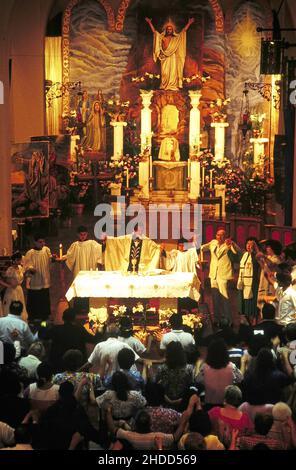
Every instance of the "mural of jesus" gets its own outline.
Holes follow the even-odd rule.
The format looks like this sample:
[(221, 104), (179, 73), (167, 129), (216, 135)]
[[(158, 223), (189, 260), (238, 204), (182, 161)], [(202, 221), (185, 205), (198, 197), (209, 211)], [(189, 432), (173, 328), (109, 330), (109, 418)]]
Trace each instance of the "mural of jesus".
[(175, 25), (169, 20), (165, 25), (161, 33), (158, 32), (153, 25), (151, 19), (145, 18), (146, 21), (149, 25), (153, 33), (154, 38), (153, 51), (153, 58), (155, 62), (159, 59), (161, 66), (161, 80), (160, 89), (167, 90), (171, 90), (175, 91), (183, 87), (183, 72), (186, 54), (186, 33), (190, 26), (194, 22), (194, 18), (190, 18), (185, 26), (180, 33), (176, 33)]

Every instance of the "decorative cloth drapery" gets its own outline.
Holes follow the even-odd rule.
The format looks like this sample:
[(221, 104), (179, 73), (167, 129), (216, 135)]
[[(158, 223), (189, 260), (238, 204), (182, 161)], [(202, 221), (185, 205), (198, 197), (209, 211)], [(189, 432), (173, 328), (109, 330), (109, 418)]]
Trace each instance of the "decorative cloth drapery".
[[(62, 83), (62, 37), (45, 37), (45, 79), (50, 81), (53, 83)], [(62, 109), (62, 102), (61, 98), (51, 100), (51, 106), (46, 106), (46, 130), (48, 135), (56, 135), (60, 134), (61, 125)]]

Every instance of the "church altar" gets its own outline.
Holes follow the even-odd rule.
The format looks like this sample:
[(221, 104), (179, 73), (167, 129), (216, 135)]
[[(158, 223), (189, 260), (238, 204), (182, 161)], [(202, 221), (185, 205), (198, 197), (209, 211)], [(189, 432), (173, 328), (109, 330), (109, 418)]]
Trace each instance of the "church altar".
[(161, 270), (156, 270), (151, 273), (145, 274), (140, 273), (135, 275), (116, 271), (80, 271), (73, 282), (66, 294), (67, 301), (71, 301), (75, 297), (88, 297), (92, 299), (130, 298), (153, 299), (151, 298), (167, 299), (190, 298), (198, 302), (200, 296), (199, 291), (200, 283), (198, 277), (193, 273), (168, 273)]
[(160, 190), (187, 190), (187, 183), (186, 179), (187, 175), (186, 171), (188, 166), (186, 162), (171, 162), (155, 161), (153, 164), (155, 187), (155, 189)]

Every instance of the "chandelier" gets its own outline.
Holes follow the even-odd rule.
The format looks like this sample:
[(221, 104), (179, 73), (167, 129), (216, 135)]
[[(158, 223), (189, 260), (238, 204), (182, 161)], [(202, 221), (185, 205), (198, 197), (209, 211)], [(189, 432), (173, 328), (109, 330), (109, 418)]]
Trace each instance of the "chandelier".
[(47, 107), (51, 107), (52, 105), (52, 101), (55, 99), (61, 98), (63, 96), (71, 90), (78, 90), (78, 95), (82, 95), (82, 85), (81, 81), (75, 82), (67, 82), (63, 83), (57, 82), (53, 82), (50, 80), (45, 80), (45, 91), (46, 103)]

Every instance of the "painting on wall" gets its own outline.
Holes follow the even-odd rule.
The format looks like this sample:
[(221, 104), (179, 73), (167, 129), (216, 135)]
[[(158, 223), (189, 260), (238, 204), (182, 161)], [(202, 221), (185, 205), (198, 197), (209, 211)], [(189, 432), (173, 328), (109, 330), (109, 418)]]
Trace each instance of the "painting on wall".
[(40, 218), (49, 217), (49, 142), (29, 142), (16, 144), (12, 145), (12, 156), (11, 160), (12, 164), (11, 173), (12, 197), (12, 219)]

